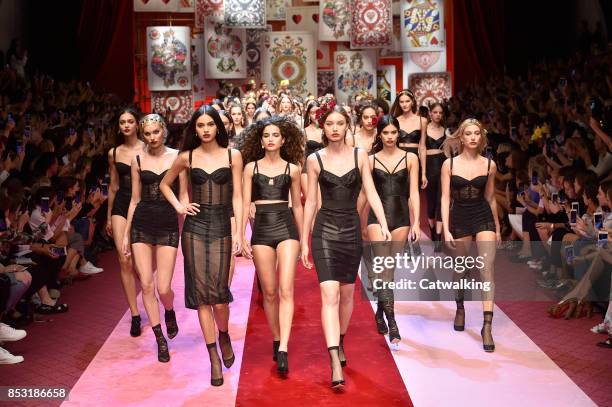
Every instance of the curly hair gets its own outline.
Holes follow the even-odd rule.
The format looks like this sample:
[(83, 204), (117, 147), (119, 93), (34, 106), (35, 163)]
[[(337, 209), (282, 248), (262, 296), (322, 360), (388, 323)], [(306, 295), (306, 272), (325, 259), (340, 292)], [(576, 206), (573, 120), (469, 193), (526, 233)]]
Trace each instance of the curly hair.
[(245, 165), (250, 162), (258, 160), (264, 157), (265, 151), (261, 144), (264, 130), (268, 126), (273, 125), (278, 127), (284, 140), (284, 144), (281, 148), (281, 157), (288, 162), (298, 165), (303, 161), (304, 153), (304, 137), (300, 129), (293, 121), (288, 118), (280, 116), (273, 116), (251, 125), (244, 129), (242, 135), (244, 140), (242, 146), (241, 151), (243, 159)]
[(357, 125), (362, 126), (363, 124), (363, 117), (362, 119), (363, 114), (366, 109), (373, 109), (375, 114), (377, 114), (377, 106), (372, 103), (368, 101), (363, 101), (358, 104), (355, 108), (355, 109), (357, 116)]

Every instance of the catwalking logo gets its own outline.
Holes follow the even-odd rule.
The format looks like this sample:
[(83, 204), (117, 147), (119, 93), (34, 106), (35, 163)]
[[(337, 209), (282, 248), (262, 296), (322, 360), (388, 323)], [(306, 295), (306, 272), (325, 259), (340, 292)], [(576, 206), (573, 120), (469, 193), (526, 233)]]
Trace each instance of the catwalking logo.
[(406, 253), (401, 254), (399, 253), (394, 256), (373, 256), (372, 269), (374, 273), (380, 274), (386, 269), (401, 268), (406, 269), (411, 273), (415, 273), (418, 269), (431, 268), (450, 270), (454, 271), (458, 273), (462, 273), (469, 269), (475, 268), (479, 270), (484, 269), (484, 256), (454, 256), (410, 256)]

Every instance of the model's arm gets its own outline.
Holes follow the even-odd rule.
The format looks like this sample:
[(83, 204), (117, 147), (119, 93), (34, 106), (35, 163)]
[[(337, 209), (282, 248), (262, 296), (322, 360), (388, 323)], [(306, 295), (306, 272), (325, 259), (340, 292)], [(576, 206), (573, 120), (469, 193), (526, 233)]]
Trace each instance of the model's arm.
[(298, 233), (298, 236), (302, 236), (303, 224), (303, 220), (304, 214), (303, 207), (301, 201), (301, 169), (299, 165), (290, 164), (291, 186), (291, 196), (292, 210), (295, 220)]
[(499, 221), (497, 213), (497, 206), (495, 196), (495, 175), (497, 171), (495, 162), (491, 161), (490, 171), (488, 175), (487, 184), (485, 190), (485, 197), (489, 204), (490, 205), (494, 220), (496, 229), (496, 237), (498, 241), (501, 241), (501, 235)]
[(450, 204), (450, 159), (447, 159), (443, 164), (441, 170), (441, 214), (443, 226), (444, 239), (449, 242), (453, 242), (453, 238), (450, 232), (449, 218)]
[(239, 232), (243, 242), (243, 249), (247, 258), (252, 258), (252, 253), (251, 247), (246, 237), (246, 227), (248, 222), (251, 204), (252, 186), (252, 178), (254, 167), (254, 162), (250, 162), (245, 165), (242, 178), (242, 221), (239, 225)]
[(110, 149), (108, 153), (108, 158), (110, 177), (110, 182), (108, 194), (107, 216), (106, 231), (107, 235), (112, 235), (112, 230), (111, 215), (114, 202), (116, 194), (119, 188), (118, 174), (116, 170), (115, 164), (112, 153), (114, 149)]
[(388, 227), (381, 200), (375, 188), (367, 156), (364, 150), (360, 149), (358, 151), (358, 165), (360, 162), (360, 169), (363, 185), (363, 189), (366, 195), (367, 200), (378, 221), (381, 226), (382, 231), (382, 235), (385, 240), (391, 240), (391, 236), (389, 232)]
[(309, 260), (308, 257), (309, 252), (308, 239), (318, 201), (318, 191), (317, 182), (320, 171), (320, 167), (315, 154), (311, 154), (307, 159), (307, 182), (308, 180), (307, 194), (304, 207), (304, 221), (302, 226), (301, 239), (300, 237), (301, 252), (300, 256), (303, 264), (307, 269), (311, 269), (312, 265)]
[(130, 204), (128, 210), (127, 221), (123, 239), (122, 251), (126, 256), (130, 255), (130, 238), (131, 226), (134, 212), (136, 207), (140, 201), (141, 197), (141, 189), (140, 174), (138, 164), (136, 158), (133, 158), (131, 165), (131, 178), (132, 184), (131, 199)]
[[(242, 209), (243, 211), (242, 202), (242, 186), (243, 162), (241, 154), (237, 149), (231, 149), (232, 165), (233, 191), (232, 202), (236, 225), (242, 225), (242, 220), (243, 216)], [(237, 230), (232, 239), (233, 254), (238, 254), (241, 250), (243, 238)]]
[(419, 142), (419, 149), (418, 147), (421, 170), (421, 189), (425, 189), (428, 182), (426, 176), (426, 139), (427, 119), (423, 118), (419, 118), (420, 120), (421, 136)]
[[(186, 205), (183, 201), (186, 193), (188, 196), (187, 187), (187, 174), (184, 170), (188, 168), (188, 152), (183, 152), (178, 154), (172, 165), (165, 175), (160, 183), (160, 190), (166, 199), (175, 209), (180, 215), (196, 215), (199, 211), (199, 204), (195, 203), (189, 203), (189, 199), (187, 195)], [(179, 197), (177, 197), (171, 187), (178, 176), (181, 183), (180, 174), (185, 172), (183, 182), (185, 182), (184, 191), (182, 186), (179, 192)]]
[(420, 240), (420, 200), (418, 179), (419, 173), (419, 162), (417, 157), (413, 154), (409, 153), (407, 156), (409, 175), (410, 201), (412, 209), (414, 222), (411, 228), (411, 233), (414, 240)]

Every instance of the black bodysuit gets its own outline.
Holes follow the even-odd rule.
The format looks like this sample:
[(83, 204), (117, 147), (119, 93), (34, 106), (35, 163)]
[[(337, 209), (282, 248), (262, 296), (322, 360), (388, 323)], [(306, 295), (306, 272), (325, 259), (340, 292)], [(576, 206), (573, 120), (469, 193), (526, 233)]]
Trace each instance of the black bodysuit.
[[(407, 155), (402, 156), (391, 172), (374, 154), (374, 159), (373, 180), (384, 209), (385, 217), (390, 231), (410, 225), (410, 220), (408, 204), (409, 192), (409, 174), (407, 166)], [(379, 223), (375, 216), (371, 208), (368, 217), (368, 225)], [(376, 168), (376, 161), (385, 169)], [(404, 162), (404, 167), (398, 170), (397, 169)]]
[[(131, 232), (131, 243), (144, 243), (155, 245), (178, 247), (179, 241), (179, 237), (178, 218), (176, 212), (170, 203), (164, 197), (159, 187), (162, 180), (167, 170), (159, 174), (149, 170), (141, 170), (140, 157), (136, 156), (140, 174), (141, 184), (141, 198), (135, 210), (132, 221)], [(179, 185), (178, 177), (172, 185), (173, 192), (178, 195)]]
[[(398, 144), (419, 144), (421, 135), (421, 129), (416, 129), (409, 133), (401, 129), (399, 131)], [(419, 147), (400, 147), (399, 148), (407, 152), (415, 153), (418, 157)]]
[(111, 212), (111, 216), (116, 215), (123, 216), (126, 220), (131, 199), (131, 192), (132, 188), (131, 181), (131, 165), (121, 162), (117, 162), (116, 157), (116, 146), (113, 150), (113, 161), (119, 177), (119, 188), (115, 196)]
[(450, 226), (449, 230), (455, 239), (467, 236), (475, 236), (478, 232), (487, 231), (497, 232), (491, 208), (488, 201), (485, 198), (485, 192), (491, 160), (488, 159), (487, 174), (478, 176), (470, 180), (468, 180), (460, 176), (452, 174), (453, 160), (451, 157), (451, 172), (450, 189), (452, 201), (450, 211)]
[[(431, 154), (426, 156), (426, 174), (428, 182), (426, 190), (428, 213), (428, 218), (441, 221), (441, 167), (446, 158), (445, 154), (441, 152), (437, 154)], [(434, 139), (427, 134), (426, 141), (426, 150), (442, 149), (442, 146), (446, 137), (445, 134), (438, 139)]]
[(362, 183), (358, 165), (358, 149), (354, 149), (355, 167), (341, 176), (336, 175), (324, 169), (322, 161), (318, 152), (315, 153), (320, 167), (320, 172), (318, 180), (322, 198), (322, 206), (317, 214), (312, 235), (312, 251), (319, 282), (334, 280), (343, 283), (354, 283), (360, 264), (362, 253), (362, 243), (359, 216), (356, 209), (356, 203), (361, 189)]
[(285, 201), (276, 203), (266, 203), (256, 204), (256, 211), (251, 240), (251, 245), (264, 245), (276, 248), (280, 242), (291, 239), (299, 240), (296, 226), (291, 211), (288, 207), (289, 194), (291, 185), (290, 166), (288, 162), (284, 173), (273, 177), (269, 177), (263, 174), (259, 173), (257, 160), (254, 166), (252, 181), (252, 191), (251, 198), (252, 202), (261, 201)]

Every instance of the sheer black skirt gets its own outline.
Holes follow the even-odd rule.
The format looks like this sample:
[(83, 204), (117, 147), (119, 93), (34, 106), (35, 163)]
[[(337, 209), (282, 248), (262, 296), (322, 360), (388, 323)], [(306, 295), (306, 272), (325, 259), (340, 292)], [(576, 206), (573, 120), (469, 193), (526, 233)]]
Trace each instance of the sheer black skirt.
[(185, 294), (185, 304), (187, 308), (196, 309), (202, 305), (225, 304), (234, 301), (229, 288), (229, 276), (232, 247), (231, 235), (230, 211), (228, 206), (222, 205), (201, 205), (199, 215), (187, 217), (183, 227), (181, 244), (184, 257)]
[(132, 219), (131, 238), (131, 243), (145, 243), (153, 245), (168, 246), (178, 248), (179, 240), (179, 236), (178, 217), (173, 207), (166, 201), (141, 201), (136, 208)]

